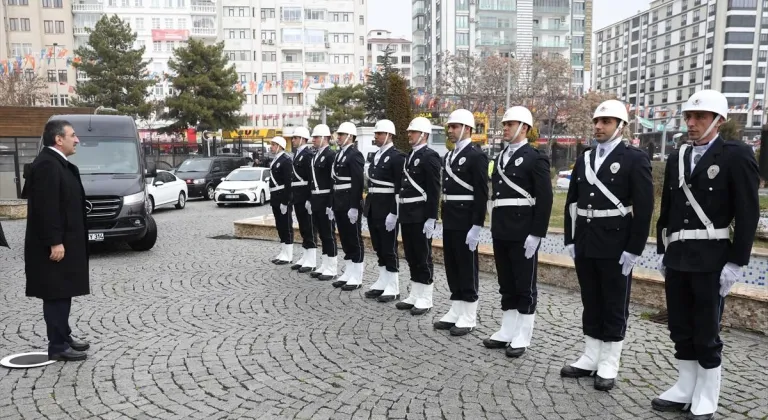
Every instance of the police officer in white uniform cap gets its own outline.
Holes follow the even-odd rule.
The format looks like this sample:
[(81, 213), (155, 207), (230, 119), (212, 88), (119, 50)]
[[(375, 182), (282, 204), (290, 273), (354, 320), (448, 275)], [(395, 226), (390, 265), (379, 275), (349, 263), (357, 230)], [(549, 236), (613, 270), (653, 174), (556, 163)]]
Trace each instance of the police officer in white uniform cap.
[(442, 219), (444, 250), (444, 261), (447, 279), (451, 293), (452, 308), (439, 320), (433, 324), (434, 328), (440, 330), (450, 330), (450, 335), (461, 336), (470, 333), (476, 325), (479, 281), (477, 248), (487, 208), (488, 192), (488, 158), (478, 145), (472, 143), (471, 136), (475, 123), (473, 114), (465, 109), (457, 109), (448, 116), (448, 138), (455, 143), (455, 148), (445, 156), (443, 164)]
[(317, 239), (316, 228), (312, 222), (312, 218), (305, 205), (310, 199), (311, 166), (313, 154), (312, 148), (307, 142), (311, 140), (309, 130), (305, 127), (295, 127), (291, 139), (294, 153), (293, 164), (293, 177), (291, 182), (294, 208), (302, 241), (303, 254), (300, 259), (290, 267), (302, 273), (310, 272), (316, 268), (316, 259)]
[[(662, 411), (683, 411), (690, 407), (689, 419), (712, 419), (717, 409), (721, 377), (721, 356), (723, 344), (719, 336), (720, 321), (724, 306), (724, 299), (731, 287), (742, 275), (742, 268), (748, 264), (759, 217), (759, 179), (757, 162), (750, 147), (738, 141), (725, 141), (718, 134), (718, 128), (727, 120), (728, 102), (724, 95), (714, 90), (702, 90), (692, 95), (682, 108), (692, 145), (685, 144), (670, 156), (666, 166), (660, 216), (657, 225), (657, 251), (661, 256), (658, 269), (664, 274), (670, 336), (674, 343), (679, 375), (677, 383), (652, 401), (652, 408)], [(735, 221), (732, 241), (729, 226)]]
[(285, 153), (286, 141), (282, 136), (276, 136), (271, 141), (271, 151), (274, 157), (270, 165), (270, 176), (269, 183), (271, 207), (275, 218), (276, 227), (281, 244), (281, 251), (272, 262), (279, 265), (289, 264), (293, 258), (293, 210), (291, 181), (293, 173), (292, 159)]
[(324, 124), (319, 124), (313, 128), (312, 136), (316, 152), (312, 159), (311, 176), (310, 184), (311, 188), (311, 198), (306, 204), (307, 210), (311, 212), (314, 223), (317, 227), (322, 244), (322, 262), (316, 270), (310, 273), (311, 277), (329, 281), (337, 276), (337, 251), (334, 222), (334, 217), (332, 209), (332, 188), (333, 184), (331, 170), (335, 154), (328, 146), (331, 138), (330, 128)]
[(573, 257), (580, 286), (583, 308), (582, 322), (585, 339), (585, 350), (579, 360), (561, 370), (561, 376), (575, 378), (592, 375), (596, 371), (594, 387), (599, 390), (607, 391), (613, 388), (618, 372), (629, 312), (632, 269), (645, 248), (649, 232), (654, 200), (650, 160), (645, 151), (626, 145), (621, 136), (621, 131), (628, 122), (627, 106), (616, 100), (608, 100), (598, 106), (593, 117), (597, 147), (586, 151), (578, 158), (573, 169), (565, 206), (565, 244), (569, 253)]
[(502, 119), (504, 139), (508, 146), (499, 155), (493, 169), (491, 184), (493, 188), (489, 203), (491, 210), (491, 231), (493, 240), (494, 256), (501, 296), (501, 308), (503, 312), (500, 330), (482, 342), (487, 348), (506, 348), (506, 356), (519, 358), (530, 344), (533, 331), (537, 298), (537, 276), (538, 247), (548, 228), (553, 198), (549, 160), (545, 154), (530, 146), (527, 141), (528, 131), (534, 126), (531, 112), (523, 106), (516, 106), (507, 110)]

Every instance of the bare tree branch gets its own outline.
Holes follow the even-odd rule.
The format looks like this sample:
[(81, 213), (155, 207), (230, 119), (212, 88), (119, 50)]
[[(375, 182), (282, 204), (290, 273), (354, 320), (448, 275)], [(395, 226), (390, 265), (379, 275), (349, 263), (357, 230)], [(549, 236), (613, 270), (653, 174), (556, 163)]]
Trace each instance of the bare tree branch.
[(611, 99), (616, 99), (615, 95), (611, 93), (591, 91), (585, 94), (581, 97), (577, 97), (570, 101), (567, 111), (566, 122), (568, 132), (578, 138), (584, 139), (588, 139), (592, 138), (594, 127), (592, 120), (595, 110), (602, 102)]
[(570, 62), (565, 58), (559, 55), (551, 55), (535, 56), (528, 62), (520, 63), (524, 68), (520, 71), (525, 73), (528, 79), (526, 83), (522, 83), (521, 94), (523, 101), (532, 111), (535, 121), (542, 123), (546, 121), (549, 140), (549, 151), (553, 142), (554, 126), (558, 123), (558, 119), (569, 106), (571, 95), (571, 69)]
[(0, 106), (36, 106), (47, 105), (49, 101), (48, 83), (34, 72), (27, 72), (23, 73), (14, 71), (9, 74), (0, 74)]

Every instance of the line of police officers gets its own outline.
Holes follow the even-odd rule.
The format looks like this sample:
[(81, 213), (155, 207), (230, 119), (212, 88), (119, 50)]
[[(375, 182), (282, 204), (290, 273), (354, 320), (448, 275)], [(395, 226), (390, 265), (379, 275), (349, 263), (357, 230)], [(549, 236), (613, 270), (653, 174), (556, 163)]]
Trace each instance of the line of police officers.
[[(412, 150), (406, 155), (393, 148), (394, 124), (388, 120), (377, 121), (374, 131), (378, 151), (369, 159), (367, 193), (363, 204), (363, 156), (355, 147), (357, 128), (347, 121), (337, 129), (339, 152), (329, 149), (330, 128), (322, 124), (315, 127), (310, 138), (307, 128), (299, 127), (293, 132), (294, 162), (284, 153), (285, 139), (274, 138), (271, 186), (274, 216), (283, 247), (273, 263), (286, 265), (292, 261), (292, 213), (295, 208), (304, 254), (291, 268), (323, 280), (338, 279), (332, 285), (348, 292), (362, 287), (364, 251), (361, 236), (361, 218), (366, 216), (379, 274), (364, 296), (382, 302), (400, 300), (397, 234), (400, 229), (411, 280), (410, 294), (394, 306), (420, 316), (433, 307), (433, 277), (432, 240), (441, 199), (444, 262), (452, 306), (433, 326), (458, 337), (475, 329), (478, 303), (478, 244), (487, 213), (490, 217), (490, 232), (498, 279), (502, 313), (499, 331), (482, 341), (486, 347), (504, 349), (508, 357), (520, 357), (531, 343), (537, 300), (537, 251), (547, 232), (553, 199), (549, 159), (525, 141), (534, 121), (529, 109), (518, 106), (508, 109), (503, 118), (505, 148), (495, 160), (488, 192), (488, 157), (470, 138), (475, 126), (473, 114), (462, 108), (449, 114), (447, 136), (456, 145), (443, 159), (426, 145), (433, 126), (426, 118), (415, 118), (406, 130)], [(722, 343), (718, 334), (725, 297), (748, 263), (759, 216), (757, 163), (751, 149), (739, 142), (726, 142), (718, 136), (718, 128), (727, 118), (728, 102), (720, 92), (705, 90), (692, 95), (682, 109), (692, 145), (684, 145), (670, 156), (665, 172), (660, 216), (657, 225), (659, 271), (664, 274), (670, 335), (675, 345), (679, 376), (674, 386), (652, 401), (653, 410), (686, 411), (690, 419), (713, 419), (718, 404)], [(574, 261), (581, 291), (585, 348), (579, 360), (561, 369), (561, 376), (571, 378), (594, 376), (594, 388), (608, 392), (615, 384), (628, 322), (632, 271), (647, 242), (655, 200), (648, 154), (628, 145), (620, 133), (629, 122), (626, 104), (610, 99), (597, 107), (593, 117), (596, 146), (585, 150), (573, 168), (565, 208), (565, 248)], [(344, 273), (338, 277), (334, 228), (339, 232), (345, 263)], [(322, 261), (316, 262), (317, 232), (322, 242)], [(313, 154), (306, 146), (310, 139), (317, 151)]]

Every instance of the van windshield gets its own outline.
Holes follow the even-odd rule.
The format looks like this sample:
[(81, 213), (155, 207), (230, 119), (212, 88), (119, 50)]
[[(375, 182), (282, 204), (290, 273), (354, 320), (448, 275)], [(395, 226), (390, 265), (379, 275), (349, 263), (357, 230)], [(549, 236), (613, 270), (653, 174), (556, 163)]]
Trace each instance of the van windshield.
[(177, 172), (208, 172), (211, 166), (212, 160), (194, 159), (188, 159), (183, 162), (178, 168)]
[(73, 164), (77, 165), (81, 174), (138, 174), (140, 170), (139, 159), (139, 151), (136, 144), (136, 140), (132, 138), (118, 139), (79, 137), (80, 142), (77, 146), (76, 153), (68, 158)]

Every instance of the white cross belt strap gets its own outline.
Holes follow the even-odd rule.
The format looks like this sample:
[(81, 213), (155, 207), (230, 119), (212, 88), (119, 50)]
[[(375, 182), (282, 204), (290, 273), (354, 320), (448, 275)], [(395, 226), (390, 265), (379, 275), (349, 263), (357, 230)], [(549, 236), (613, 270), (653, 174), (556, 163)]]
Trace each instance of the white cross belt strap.
[(531, 199), (523, 198), (512, 198), (508, 199), (502, 199), (490, 200), (491, 208), (502, 207), (516, 206), (520, 206), (527, 207), (535, 205), (535, 198)]
[(276, 191), (283, 190), (285, 186), (283, 185), (277, 185), (277, 186), (269, 188), (270, 192), (274, 192)]
[(530, 206), (535, 206), (535, 199), (527, 191), (510, 180), (506, 175), (503, 168), (499, 168), (498, 172), (502, 179), (509, 187), (513, 189), (517, 192), (525, 197), (528, 201)]
[(339, 190), (344, 190), (351, 189), (351, 183), (347, 183), (349, 184), (337, 184), (333, 186), (333, 189), (338, 191)]
[(459, 178), (453, 173), (450, 162), (450, 157), (449, 157), (445, 159), (445, 170), (448, 175), (457, 183), (466, 189), (473, 192), (473, 187), (469, 184)]
[(611, 201), (615, 205), (622, 216), (626, 216), (630, 210), (624, 206), (618, 198), (598, 179), (590, 164), (590, 150), (587, 150), (584, 157), (585, 169), (585, 174), (588, 182), (592, 185), (596, 185), (603, 195)]
[(678, 177), (679, 185), (697, 216), (705, 227), (705, 229), (693, 230), (682, 230), (671, 234), (667, 236), (667, 228), (662, 230), (663, 239), (665, 247), (672, 243), (677, 241), (694, 240), (718, 240), (730, 238), (730, 233), (728, 228), (715, 228), (712, 221), (706, 215), (700, 205), (696, 200), (687, 184), (685, 179), (684, 168), (685, 153), (689, 145), (684, 143), (680, 148), (679, 152), (678, 169)]
[(393, 182), (384, 181), (378, 180), (369, 176), (369, 181), (374, 184), (389, 187), (393, 187), (395, 186)]
[(404, 165), (403, 170), (408, 180), (410, 185), (412, 186), (420, 193), (421, 197), (403, 198), (400, 199), (400, 203), (411, 203), (423, 201), (426, 202), (427, 200), (427, 195), (424, 189), (416, 183), (410, 175), (407, 170), (407, 161)]
[(474, 200), (474, 196), (472, 195), (442, 195), (442, 200), (445, 201), (472, 201)]

